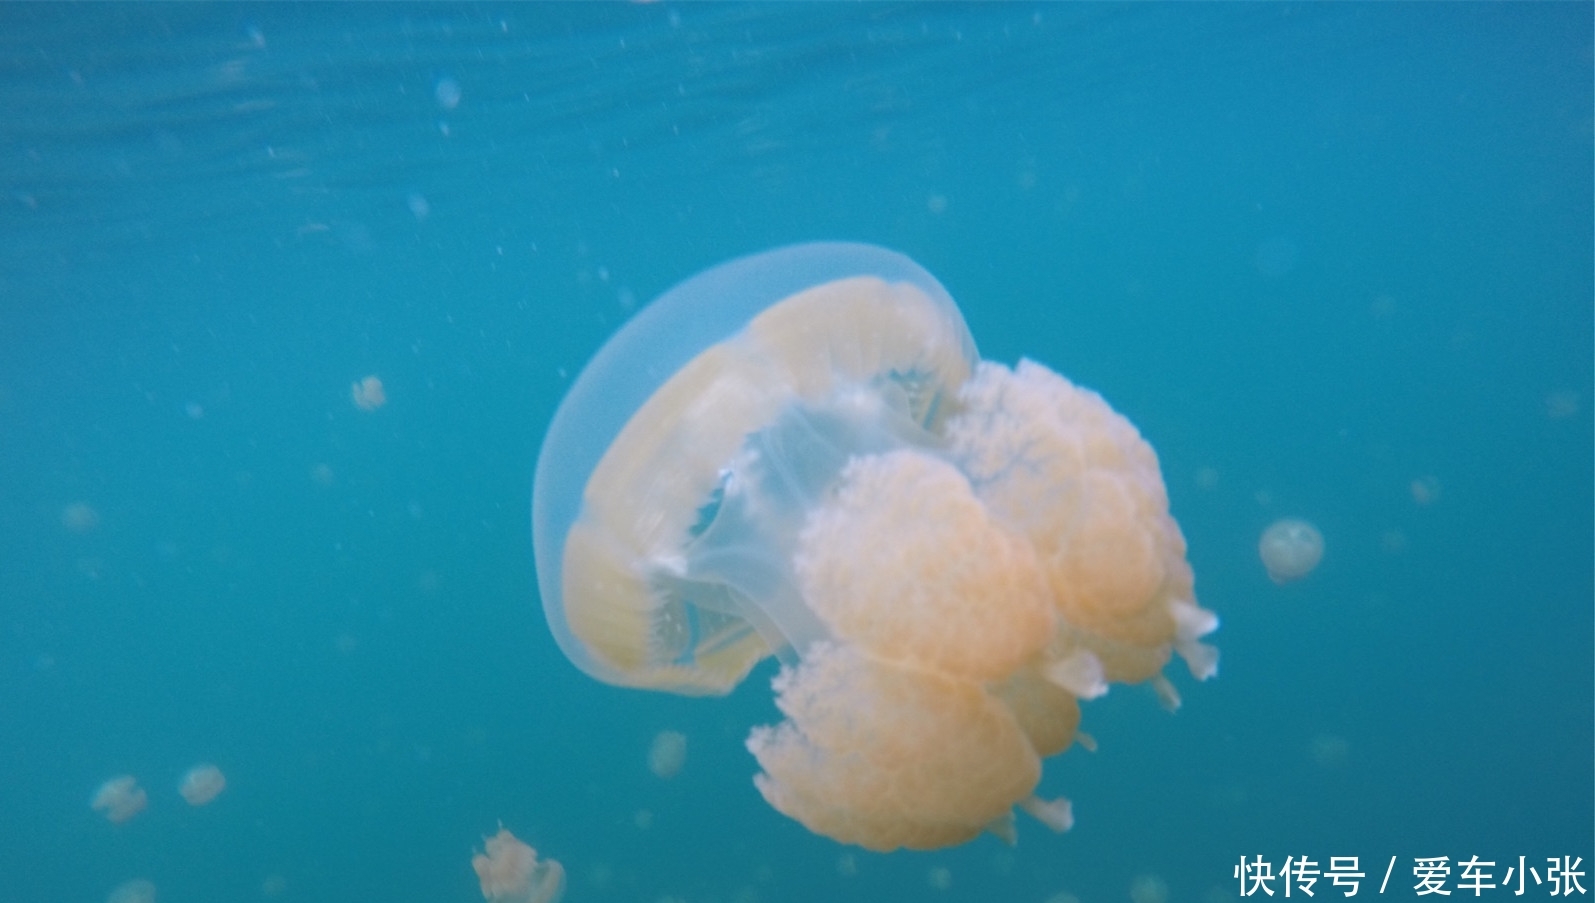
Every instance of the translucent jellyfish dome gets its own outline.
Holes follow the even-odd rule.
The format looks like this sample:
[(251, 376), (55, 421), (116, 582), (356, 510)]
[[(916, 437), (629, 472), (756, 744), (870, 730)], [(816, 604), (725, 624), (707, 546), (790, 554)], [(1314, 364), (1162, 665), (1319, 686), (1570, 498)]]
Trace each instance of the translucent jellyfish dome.
[(536, 850), (522, 841), (501, 825), (495, 836), (485, 838), (485, 852), (473, 855), (472, 866), (478, 876), (483, 897), (490, 903), (557, 903), (562, 898), (566, 883), (563, 866), (556, 860), (539, 858)]
[(102, 814), (112, 823), (121, 823), (129, 820), (144, 810), (148, 802), (147, 792), (137, 784), (136, 779), (130, 775), (120, 775), (107, 780), (99, 786), (91, 800), (91, 807)]
[(728, 693), (765, 656), (780, 657), (776, 700), (787, 721), (754, 730), (747, 744), (763, 770), (754, 780), (767, 802), (819, 834), (874, 849), (943, 847), (988, 830), (1009, 837), (1016, 805), (1059, 830), (1073, 820), (1067, 802), (1036, 799), (1042, 760), (1074, 743), (1080, 700), (1102, 694), (1111, 682), (1153, 682), (1167, 700), (1174, 692), (1160, 672), (1177, 651), (1199, 679), (1216, 672), (1217, 653), (1198, 639), (1218, 624), (1194, 599), (1193, 579), (1153, 451), (1099, 396), (1028, 360), (1013, 368), (981, 360), (957, 306), (933, 276), (903, 255), (864, 244), (823, 243), (782, 248), (717, 266), (668, 291), (624, 326), (581, 373), (553, 419), (537, 465), (533, 505), (534, 543), (544, 612), (561, 649), (582, 670), (609, 683), (689, 694)]
[(181, 779), (179, 786), (179, 793), (190, 806), (203, 806), (213, 801), (226, 788), (226, 778), (222, 771), (215, 765), (208, 763), (200, 763), (190, 768)]
[(1259, 538), (1259, 555), (1271, 580), (1278, 585), (1303, 578), (1316, 569), (1324, 554), (1324, 542), (1321, 532), (1310, 522), (1294, 516), (1276, 520), (1266, 528)]

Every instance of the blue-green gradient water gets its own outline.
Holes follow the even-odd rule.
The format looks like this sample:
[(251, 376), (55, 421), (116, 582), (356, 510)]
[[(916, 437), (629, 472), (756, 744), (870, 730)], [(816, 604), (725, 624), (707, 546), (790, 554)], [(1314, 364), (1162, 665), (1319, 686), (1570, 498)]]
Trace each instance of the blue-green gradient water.
[[(1240, 857), (1360, 857), (1367, 898), (1397, 856), (1386, 897), (1412, 897), (1414, 856), (1488, 860), (1497, 885), (1522, 856), (1543, 882), (1549, 857), (1595, 858), (1592, 839), (1592, 34), (1591, 5), (659, 5), (6, 5), (0, 8), (0, 902), (95, 903), (132, 877), (153, 881), (161, 903), (481, 900), (468, 858), (500, 822), (569, 870), (568, 901), (986, 901), (1124, 903), (1139, 876), (1160, 878), (1172, 903), (1224, 903)], [(811, 835), (759, 799), (743, 737), (776, 716), (764, 667), (729, 699), (686, 699), (596, 684), (567, 664), (546, 632), (528, 537), (532, 468), (544, 429), (573, 376), (638, 305), (706, 266), (749, 252), (814, 239), (869, 241), (908, 253), (950, 288), (987, 358), (1033, 357), (1104, 394), (1157, 448), (1205, 605), (1222, 617), (1220, 678), (1199, 685), (1171, 666), (1186, 706), (1170, 717), (1145, 687), (1119, 687), (1083, 709), (1100, 749), (1050, 761), (1041, 793), (1074, 799), (1077, 827), (1061, 836), (1023, 819), (1016, 848), (989, 837), (941, 853), (868, 854)], [(1311, 518), (1328, 541), (1322, 567), (1298, 584), (1274, 586), (1256, 556), (1259, 531), (1285, 514)], [(97, 785), (124, 772), (149, 790), (148, 810), (117, 826), (89, 809)], [(213, 804), (191, 809), (175, 792), (182, 772), (215, 761), (230, 783)], [(645, 767), (650, 738), (665, 728), (689, 737), (685, 769), (666, 782)], [(386, 407), (360, 411), (349, 385), (371, 373), (386, 385)]]

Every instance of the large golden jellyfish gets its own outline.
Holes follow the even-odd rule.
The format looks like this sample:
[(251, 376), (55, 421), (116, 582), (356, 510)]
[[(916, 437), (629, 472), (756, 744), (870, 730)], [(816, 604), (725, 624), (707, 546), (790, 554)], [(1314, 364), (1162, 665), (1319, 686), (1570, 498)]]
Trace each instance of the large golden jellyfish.
[(1016, 805), (1059, 831), (1073, 823), (1069, 803), (1035, 797), (1043, 760), (1075, 742), (1080, 700), (1105, 693), (1109, 683), (1151, 682), (1170, 706), (1178, 700), (1161, 671), (1177, 651), (1198, 679), (1216, 673), (1217, 650), (1199, 641), (1218, 621), (1196, 604), (1184, 539), (1171, 515), (1156, 456), (1134, 427), (1097, 396), (1031, 360), (1012, 368), (980, 359), (959, 309), (934, 277), (903, 255), (866, 245), (826, 243), (787, 247), (717, 266), (670, 290), (625, 325), (582, 372), (554, 417), (538, 461), (533, 506), (537, 569), (546, 618), (562, 650), (580, 669), (608, 683), (687, 694), (727, 694), (767, 655), (781, 658), (774, 687), (785, 722), (754, 729), (746, 744), (762, 769), (754, 781), (769, 804), (820, 834), (875, 850), (944, 848), (988, 830), (1011, 839)]

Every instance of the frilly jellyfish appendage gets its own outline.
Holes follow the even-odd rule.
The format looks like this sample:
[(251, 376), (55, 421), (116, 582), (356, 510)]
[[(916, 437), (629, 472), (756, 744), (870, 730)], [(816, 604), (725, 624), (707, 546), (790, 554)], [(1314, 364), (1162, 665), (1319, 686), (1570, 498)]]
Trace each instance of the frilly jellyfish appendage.
[(1100, 695), (1113, 683), (1147, 683), (1174, 692), (1161, 671), (1176, 652), (1199, 679), (1216, 672), (1217, 651), (1200, 640), (1218, 621), (1195, 603), (1192, 575), (1153, 451), (1099, 396), (1028, 360), (1013, 368), (980, 360), (961, 314), (940, 283), (906, 257), (866, 245), (815, 243), (724, 263), (671, 290), (628, 323), (583, 371), (554, 418), (538, 464), (533, 508), (539, 584), (549, 625), (567, 657), (592, 676), (616, 684), (691, 694), (728, 693), (763, 657), (781, 657), (776, 699), (787, 721), (754, 731), (747, 744), (764, 770), (755, 781), (769, 803), (821, 834), (874, 849), (946, 847), (987, 830), (1009, 837), (1016, 805), (1056, 829), (1073, 823), (1066, 799), (1043, 803), (1034, 796), (1043, 759), (1076, 743), (1080, 700)]

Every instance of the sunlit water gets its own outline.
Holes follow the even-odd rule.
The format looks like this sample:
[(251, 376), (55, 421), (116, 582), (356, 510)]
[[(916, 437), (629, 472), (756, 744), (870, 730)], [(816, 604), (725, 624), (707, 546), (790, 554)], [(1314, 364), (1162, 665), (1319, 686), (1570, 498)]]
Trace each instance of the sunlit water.
[[(0, 7), (0, 788), (0, 901), (99, 901), (131, 878), (151, 881), (161, 901), (480, 900), (469, 856), (500, 823), (566, 866), (570, 901), (1023, 901), (1226, 900), (1238, 858), (1360, 856), (1372, 894), (1390, 856), (1400, 857), (1387, 894), (1410, 895), (1413, 856), (1529, 863), (1592, 853), (1591, 14), (1589, 5), (1305, 6), (12, 6)], [(1205, 604), (1221, 615), (1222, 676), (1199, 686), (1171, 667), (1187, 704), (1171, 718), (1144, 688), (1120, 688), (1084, 708), (1100, 751), (1071, 750), (1049, 767), (1042, 792), (1072, 797), (1078, 825), (1062, 837), (1023, 821), (1017, 848), (988, 837), (943, 853), (870, 855), (813, 836), (765, 806), (751, 785), (748, 727), (775, 720), (765, 668), (729, 700), (693, 700), (607, 688), (579, 674), (556, 650), (539, 612), (528, 532), (532, 466), (543, 430), (573, 375), (638, 304), (707, 265), (754, 250), (809, 239), (867, 240), (909, 253), (949, 286), (988, 358), (1036, 357), (1105, 395), (1157, 447)], [(1258, 561), (1258, 534), (1283, 515), (1316, 523), (1327, 549), (1315, 573), (1279, 587)], [(148, 810), (114, 825), (88, 807), (96, 786), (125, 772), (149, 792)], [(177, 795), (184, 772), (201, 761), (221, 767), (227, 788), (203, 808)], [(662, 729), (682, 732), (689, 755), (668, 781), (649, 771), (649, 746)], [(358, 406), (351, 385), (377, 375), (387, 403)]]

